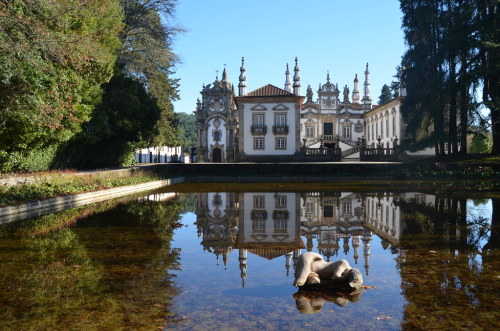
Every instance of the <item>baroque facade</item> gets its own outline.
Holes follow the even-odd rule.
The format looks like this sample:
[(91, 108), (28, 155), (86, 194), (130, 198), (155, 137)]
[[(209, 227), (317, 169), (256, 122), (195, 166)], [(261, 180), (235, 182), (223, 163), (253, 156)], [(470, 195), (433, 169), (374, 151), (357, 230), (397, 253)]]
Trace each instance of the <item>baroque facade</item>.
[[(389, 245), (397, 247), (405, 229), (406, 213), (398, 206), (401, 201), (414, 202), (424, 206), (435, 206), (436, 196), (419, 193), (400, 193), (396, 194), (376, 192), (357, 193), (353, 192), (309, 192), (303, 193), (281, 192), (205, 192), (197, 194), (196, 225), (203, 250), (211, 253), (226, 266), (232, 263), (238, 263), (243, 288), (248, 274), (249, 253), (268, 260), (281, 259), (283, 263), (283, 271), (287, 276), (293, 273), (298, 257), (304, 250), (309, 252), (314, 251), (324, 256), (328, 262), (343, 258), (352, 259), (368, 276), (370, 267), (371, 245), (374, 235), (379, 237), (385, 250)], [(234, 253), (238, 257), (237, 261), (231, 261), (230, 257)], [(404, 258), (404, 252), (398, 252), (398, 258)]]
[[(324, 84), (320, 84), (317, 93), (317, 100), (313, 99), (312, 87), (307, 87), (306, 96), (301, 96), (300, 68), (296, 57), (292, 85), (288, 63), (286, 67), (284, 89), (269, 84), (247, 93), (246, 69), (243, 57), (240, 72), (237, 96), (233, 85), (228, 79), (225, 68), (220, 81), (217, 76), (213, 83), (202, 87), (202, 100), (198, 99), (197, 106), (195, 111), (197, 123), (197, 162), (288, 161), (297, 161), (312, 160), (307, 156), (321, 156), (336, 155), (340, 157), (360, 157), (360, 144), (364, 146), (393, 148), (404, 133), (404, 124), (399, 110), (401, 102), (400, 98), (392, 100), (389, 105), (380, 106), (372, 104), (369, 65), (366, 63), (362, 93), (359, 89), (359, 82), (357, 73), (354, 79), (352, 93), (346, 84), (340, 92), (338, 84), (333, 84), (328, 73)], [(405, 96), (405, 91), (401, 90), (401, 95)]]

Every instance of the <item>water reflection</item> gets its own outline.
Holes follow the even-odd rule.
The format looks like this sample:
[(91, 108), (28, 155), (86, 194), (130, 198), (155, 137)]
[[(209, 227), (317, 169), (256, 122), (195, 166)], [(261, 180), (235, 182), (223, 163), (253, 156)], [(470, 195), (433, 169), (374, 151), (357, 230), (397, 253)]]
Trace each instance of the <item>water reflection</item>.
[[(196, 221), (197, 232), (204, 250), (213, 253), (226, 267), (232, 263), (237, 263), (240, 270), (241, 286), (245, 288), (248, 277), (260, 277), (250, 272), (249, 253), (264, 259), (281, 261), (273, 265), (288, 276), (295, 266), (297, 258), (303, 251), (316, 251), (328, 261), (348, 257), (361, 265), (365, 275), (369, 276), (371, 265), (371, 243), (374, 236), (380, 238), (383, 249), (388, 249), (402, 278), (400, 284), (407, 302), (403, 328), (426, 327), (416, 322), (426, 315), (447, 321), (465, 320), (455, 308), (466, 302), (474, 307), (467, 318), (477, 314), (491, 322), (488, 314), (476, 311), (480, 306), (491, 312), (492, 307), (485, 300), (498, 285), (485, 284), (484, 267), (488, 268), (488, 279), (497, 282), (498, 262), (490, 263), (492, 256), (498, 257), (496, 250), (492, 253), (491, 249), (498, 242), (495, 231), (491, 231), (492, 218), (477, 211), (476, 207), (464, 198), (454, 198), (438, 194), (427, 194), (416, 192), (312, 192), (302, 193), (280, 192), (206, 192), (197, 194)], [(332, 302), (340, 306), (361, 300), (362, 291), (351, 293), (335, 291), (301, 291), (293, 294), (298, 311), (307, 314), (320, 312), (325, 302)], [(453, 299), (444, 300), (442, 306), (434, 296), (440, 292), (443, 299), (451, 295)], [(487, 294), (482, 295), (477, 288), (478, 283), (488, 288)], [(238, 261), (228, 261), (232, 251), (237, 251)], [(468, 282), (472, 274), (480, 283)], [(436, 306), (437, 301), (439, 306), (438, 312), (430, 307)], [(419, 303), (423, 301), (430, 301), (424, 307)], [(450, 304), (455, 310), (449, 311)], [(449, 327), (457, 326), (450, 322)]]
[[(238, 258), (243, 288), (247, 274), (247, 257), (249, 253), (271, 260), (283, 256), (285, 272), (289, 276), (291, 266), (295, 267), (296, 260), (303, 250), (316, 251), (328, 261), (338, 258), (340, 250), (346, 255), (351, 255), (357, 265), (362, 253), (364, 273), (369, 275), (371, 249), (370, 244), (374, 233), (385, 240), (386, 244), (398, 245), (402, 233), (404, 217), (398, 202), (402, 200), (416, 200), (420, 203), (432, 200), (432, 196), (408, 193), (398, 195), (380, 193), (372, 194), (368, 193), (314, 192), (307, 193), (273, 192), (251, 192), (239, 193), (217, 192), (197, 193), (196, 223), (198, 236), (202, 238), (201, 244), (204, 250), (215, 254), (217, 260), (222, 257), (223, 264), (227, 266), (229, 254), (234, 250), (238, 250)], [(404, 258), (404, 251), (395, 248), (399, 260)]]
[(179, 318), (172, 312), (170, 300), (178, 293), (171, 270), (178, 269), (179, 251), (170, 247), (173, 230), (178, 224), (180, 207), (176, 202), (160, 202), (141, 199), (127, 202), (112, 201), (78, 208), (29, 220), (0, 226), (0, 289), (0, 330), (68, 330), (113, 329), (153, 329)]
[(362, 290), (350, 291), (349, 292), (343, 291), (308, 291), (300, 290), (292, 296), (296, 302), (297, 310), (303, 314), (315, 314), (320, 312), (326, 302), (332, 302), (339, 306), (346, 306), (350, 302), (358, 302), (361, 298)]
[[(500, 204), (498, 199), (480, 201), (435, 192), (431, 194), (399, 192), (335, 192), (319, 190), (308, 192), (216, 192), (196, 193), (179, 196), (161, 192), (126, 202), (114, 201), (0, 226), (0, 329), (154, 329), (159, 328), (195, 330), (218, 329), (306, 329), (329, 330), (333, 324), (342, 329), (434, 329), (496, 329), (499, 319), (500, 263), (498, 227)], [(317, 252), (327, 260), (347, 259), (352, 266), (362, 270), (365, 284), (373, 287), (356, 292), (343, 292), (336, 289), (305, 291), (292, 287), (296, 258), (305, 251)]]

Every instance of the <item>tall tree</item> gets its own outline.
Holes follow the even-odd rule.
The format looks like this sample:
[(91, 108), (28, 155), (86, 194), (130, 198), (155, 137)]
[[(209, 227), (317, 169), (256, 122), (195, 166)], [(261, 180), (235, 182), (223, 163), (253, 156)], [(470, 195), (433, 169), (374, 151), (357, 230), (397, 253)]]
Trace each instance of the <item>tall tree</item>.
[(59, 151), (55, 166), (59, 167), (66, 166), (81, 168), (91, 168), (111, 166), (118, 166), (131, 163), (134, 150), (140, 147), (144, 147), (145, 142), (150, 141), (154, 135), (154, 128), (161, 115), (161, 110), (155, 100), (145, 89), (141, 83), (123, 75), (115, 75), (109, 83), (103, 84), (104, 93), (101, 104), (97, 107), (91, 120), (84, 124), (82, 133), (78, 135)]
[(399, 97), (399, 91), (401, 79), (402, 72), (402, 68), (399, 64), (397, 67), (396, 65), (396, 74), (392, 77), (397, 79), (392, 81), (391, 82), (390, 89), (392, 93), (392, 97), (395, 98)]
[(119, 0), (125, 15), (123, 29), (120, 34), (122, 46), (116, 65), (116, 71), (109, 83), (102, 86), (105, 91), (102, 102), (96, 109), (91, 120), (84, 125), (84, 131), (58, 152), (57, 167), (69, 166), (86, 168), (125, 165), (133, 162), (133, 153), (137, 148), (155, 146), (175, 146), (179, 144), (177, 125), (177, 119), (174, 114), (172, 101), (178, 97), (177, 92), (178, 81), (170, 78), (177, 58), (171, 50), (172, 37), (181, 29), (171, 25), (176, 2), (172, 0)]
[(32, 150), (43, 150), (67, 140), (79, 130), (82, 122), (88, 120), (95, 105), (100, 99), (100, 85), (111, 77), (120, 44), (117, 35), (122, 27), (122, 13), (117, 0), (70, 0), (62, 1), (40, 0), (4, 0), (0, 5), (0, 171), (22, 170), (22, 162)]
[(174, 114), (172, 101), (178, 98), (178, 79), (172, 79), (171, 75), (178, 60), (177, 56), (173, 53), (172, 48), (173, 39), (182, 29), (172, 23), (175, 13), (176, 0), (120, 0), (125, 16), (125, 27), (120, 35), (123, 45), (118, 61), (121, 73), (142, 83), (148, 92), (155, 98), (162, 112), (161, 116), (155, 127), (156, 134), (150, 143), (156, 146), (165, 145), (173, 146), (179, 143), (177, 128), (177, 122)]
[(386, 84), (384, 84), (381, 90), (381, 94), (379, 97), (379, 105), (384, 104), (392, 100), (392, 95), (390, 87)]
[[(421, 146), (436, 145), (436, 154), (465, 154), (467, 150), (467, 134), (472, 123), (484, 132), (491, 128), (494, 144), (493, 153), (500, 153), (500, 112), (498, 95), (500, 91), (498, 77), (500, 73), (499, 59), (500, 49), (500, 30), (498, 24), (499, 1), (483, 0), (425, 0), (416, 2), (401, 0), (401, 7), (403, 14), (403, 27), (408, 48), (403, 60), (408, 66), (404, 73), (407, 83), (407, 98), (402, 108), (404, 116), (409, 122), (409, 130), (414, 136), (413, 146)], [(491, 112), (489, 118), (483, 118), (481, 109), (485, 107)], [(477, 97), (476, 92), (482, 86), (482, 96)], [(432, 129), (425, 132), (425, 126)]]
[(425, 0), (417, 2), (408, 0), (401, 0), (401, 9), (403, 13), (403, 29), (408, 48), (401, 63), (404, 68), (403, 76), (407, 89), (407, 96), (401, 108), (403, 116), (407, 124), (407, 131), (413, 137), (408, 149), (418, 149), (434, 145), (437, 154), (444, 153), (444, 102), (442, 94), (443, 76), (438, 46), (441, 42), (442, 34), (439, 24), (439, 11), (438, 0)]
[(493, 144), (492, 153), (496, 154), (500, 154), (500, 56), (500, 30), (499, 26), (500, 4), (499, 0), (474, 0), (477, 11), (477, 23), (479, 42), (479, 64), (477, 73), (481, 80), (483, 86), (482, 97), (484, 105), (490, 110), (490, 119), (491, 123)]

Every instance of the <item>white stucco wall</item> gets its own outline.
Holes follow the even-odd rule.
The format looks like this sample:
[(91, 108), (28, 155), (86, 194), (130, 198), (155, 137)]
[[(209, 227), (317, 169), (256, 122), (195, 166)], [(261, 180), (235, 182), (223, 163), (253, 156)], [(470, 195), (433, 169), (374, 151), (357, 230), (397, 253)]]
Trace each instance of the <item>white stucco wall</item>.
[(165, 163), (172, 162), (174, 157), (177, 156), (178, 160), (176, 161), (185, 162), (183, 151), (181, 146), (172, 147), (164, 146), (157, 147), (153, 147), (136, 150), (134, 158), (137, 163)]
[[(271, 192), (260, 192), (258, 193), (243, 193), (243, 201), (244, 205), (243, 216), (243, 225), (244, 241), (247, 243), (257, 242), (274, 243), (294, 243), (299, 233), (296, 231), (298, 227), (297, 224), (298, 221), (296, 211), (296, 193), (277, 193), (281, 196), (286, 196), (287, 204), (286, 208), (280, 208), (275, 205), (275, 193)], [(251, 215), (253, 210), (266, 210), (267, 216), (265, 223), (265, 230), (262, 232), (254, 232), (252, 229), (252, 222)], [(287, 227), (286, 232), (275, 232), (274, 228), (273, 211), (288, 211)], [(264, 208), (254, 208), (254, 196), (264, 196)], [(258, 235), (266, 235), (265, 238), (258, 241), (255, 238), (256, 233)], [(275, 235), (284, 235), (284, 234), (288, 235), (286, 239), (273, 237)]]
[[(243, 146), (240, 139), (240, 151), (244, 152), (247, 155), (261, 155), (265, 156), (280, 155), (293, 155), (296, 150), (296, 112), (294, 103), (245, 103), (243, 111), (239, 111), (243, 118), (244, 125), (242, 129), (240, 126), (240, 138), (243, 130)], [(264, 135), (254, 135), (251, 133), (252, 119), (252, 114), (264, 114), (264, 123), (267, 127), (267, 133)], [(289, 130), (288, 134), (273, 134), (274, 116), (276, 114), (286, 114)], [(277, 150), (275, 147), (275, 138), (286, 137), (286, 149), (282, 150)], [(264, 137), (264, 149), (254, 150), (254, 138), (259, 138)], [(273, 110), (273, 108), (282, 105), (289, 109), (287, 110)], [(266, 108), (266, 110), (252, 110), (256, 105), (260, 105)]]
[[(227, 202), (227, 193), (208, 192), (210, 193), (207, 193), (207, 203), (208, 211), (207, 215), (212, 218), (223, 218), (225, 215), (226, 208)], [(216, 200), (216, 196), (220, 197), (220, 204), (218, 205), (215, 204)]]
[[(209, 147), (217, 143), (214, 140), (213, 134), (215, 130), (219, 130), (221, 133), (221, 137), (219, 141), (218, 142), (219, 145), (226, 147), (226, 127), (225, 125), (226, 123), (224, 119), (220, 117), (215, 117), (217, 118), (212, 118), (208, 123), (207, 136), (207, 146)], [(214, 125), (214, 121), (215, 123), (216, 119), (220, 122), (218, 127), (217, 129)]]
[[(381, 143), (385, 149), (388, 147), (392, 148), (395, 137), (398, 137), (398, 145), (401, 141), (401, 137), (403, 136), (403, 126), (400, 108), (401, 103), (398, 100), (379, 107), (365, 115), (365, 120), (366, 124), (365, 131), (365, 135), (367, 146), (372, 146), (376, 147), (378, 143), (377, 138), (381, 136)], [(393, 127), (393, 121), (395, 121), (395, 131)], [(387, 127), (387, 119), (389, 124)]]

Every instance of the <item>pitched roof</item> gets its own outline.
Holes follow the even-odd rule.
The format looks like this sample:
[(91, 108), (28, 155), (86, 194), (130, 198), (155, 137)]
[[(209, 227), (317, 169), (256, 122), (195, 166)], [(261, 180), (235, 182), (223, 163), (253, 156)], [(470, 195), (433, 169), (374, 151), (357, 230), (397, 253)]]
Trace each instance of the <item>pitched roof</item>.
[(265, 259), (271, 260), (277, 257), (282, 256), (288, 253), (290, 251), (284, 250), (258, 249), (252, 249), (248, 251), (260, 257), (267, 258)]
[(270, 84), (269, 84), (248, 93), (244, 96), (249, 97), (263, 97), (282, 96), (296, 96), (296, 95), (283, 89), (282, 89)]

